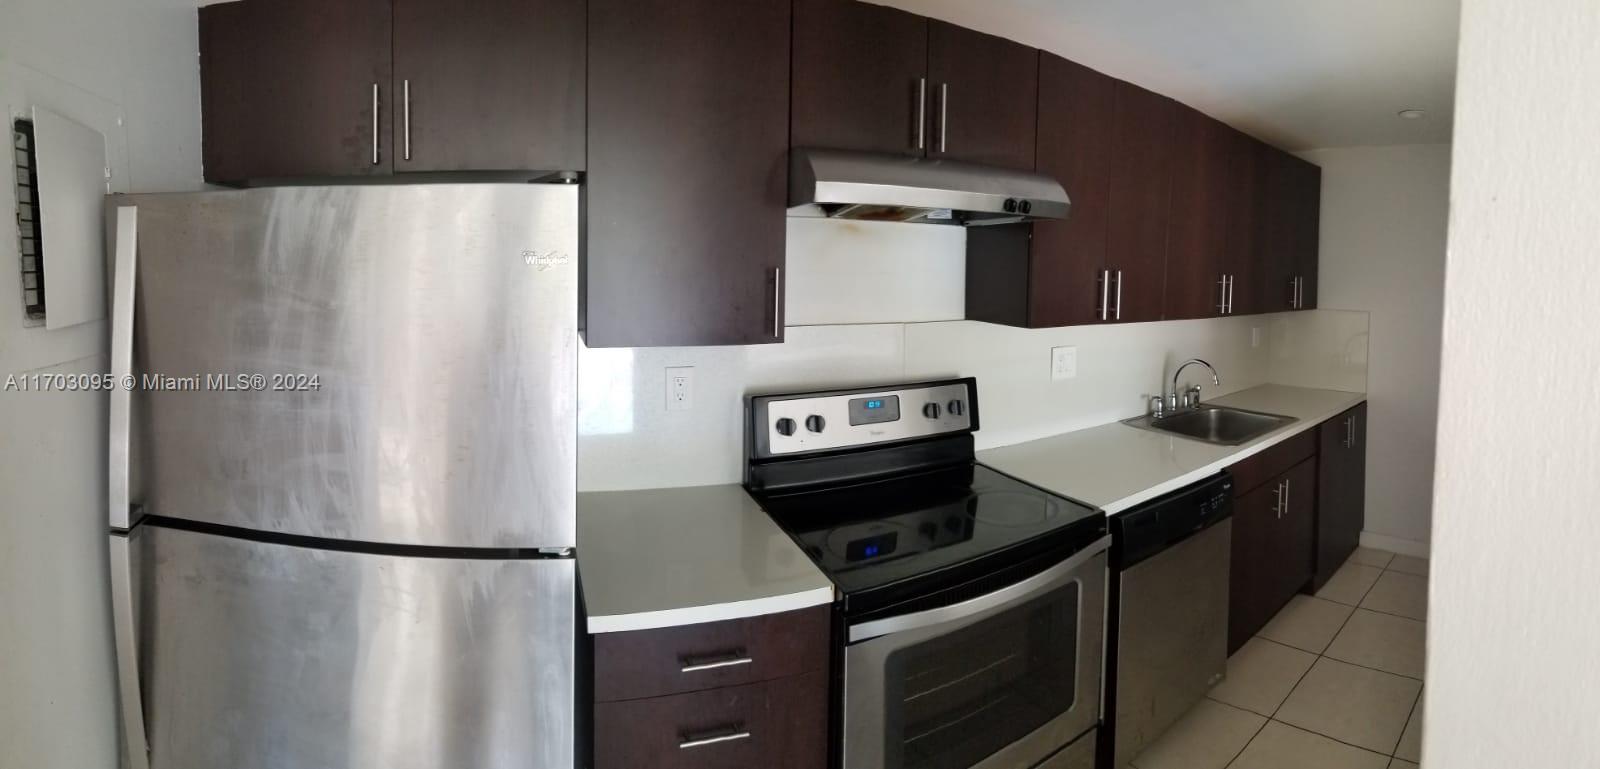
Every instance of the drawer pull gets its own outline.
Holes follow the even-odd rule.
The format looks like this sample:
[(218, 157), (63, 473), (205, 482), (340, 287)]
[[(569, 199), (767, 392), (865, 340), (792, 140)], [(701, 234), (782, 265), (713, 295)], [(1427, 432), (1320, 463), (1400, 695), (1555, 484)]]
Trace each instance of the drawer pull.
[(753, 658), (742, 649), (725, 654), (707, 657), (681, 658), (681, 672), (688, 673), (749, 664), (753, 663)]
[(752, 736), (750, 732), (743, 729), (743, 723), (711, 732), (702, 732), (700, 736), (684, 735), (679, 744), (679, 749), (686, 749), (747, 739)]

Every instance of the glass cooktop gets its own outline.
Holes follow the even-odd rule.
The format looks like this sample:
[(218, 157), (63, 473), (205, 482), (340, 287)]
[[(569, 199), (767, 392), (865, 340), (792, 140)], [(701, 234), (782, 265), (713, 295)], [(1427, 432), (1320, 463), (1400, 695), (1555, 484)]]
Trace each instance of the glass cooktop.
[(1059, 545), (1065, 556), (1079, 547), (1078, 540), (1101, 537), (1106, 520), (1099, 510), (1047, 492), (977, 463), (968, 464), (855, 485), (762, 497), (763, 507), (850, 599), (852, 595), (937, 580), (946, 583), (958, 582), (975, 571), (995, 568), (1001, 563)]

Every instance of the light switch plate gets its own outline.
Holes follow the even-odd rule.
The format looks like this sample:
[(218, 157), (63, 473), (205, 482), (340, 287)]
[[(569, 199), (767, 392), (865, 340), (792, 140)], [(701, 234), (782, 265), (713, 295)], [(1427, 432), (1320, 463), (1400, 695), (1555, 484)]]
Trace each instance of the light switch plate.
[(1063, 346), (1051, 348), (1051, 380), (1057, 381), (1075, 378), (1077, 371), (1077, 351), (1075, 346)]

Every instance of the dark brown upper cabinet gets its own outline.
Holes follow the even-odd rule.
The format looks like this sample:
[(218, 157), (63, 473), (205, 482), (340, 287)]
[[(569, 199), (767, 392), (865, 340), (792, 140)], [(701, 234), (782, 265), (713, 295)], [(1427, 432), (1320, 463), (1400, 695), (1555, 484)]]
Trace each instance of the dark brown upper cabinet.
[(1231, 280), (1225, 262), (1228, 249), (1228, 214), (1231, 201), (1229, 186), (1237, 146), (1227, 126), (1187, 106), (1177, 106), (1174, 133), (1168, 232), (1165, 319), (1193, 319), (1229, 314)]
[(1227, 315), (1243, 315), (1263, 312), (1259, 287), (1262, 251), (1257, 245), (1260, 235), (1259, 195), (1257, 191), (1258, 169), (1264, 159), (1266, 145), (1235, 129), (1226, 128), (1225, 139), (1229, 146), (1229, 159), (1224, 186), (1226, 201), (1226, 244), (1222, 257), (1221, 272), (1228, 277)]
[(1260, 144), (1260, 156), (1256, 170), (1258, 225), (1257, 233), (1259, 310), (1265, 313), (1316, 308), (1320, 198), (1320, 167), (1278, 149)]
[(1038, 101), (1038, 50), (1017, 43), (882, 6), (850, 0), (796, 0), (794, 7), (792, 107), (792, 146), (824, 147), (954, 159), (1033, 170)]
[(585, 340), (590, 347), (748, 344), (782, 342), (789, 117), (790, 7), (788, 0), (589, 0), (588, 165), (583, 303)]
[(1071, 214), (1064, 220), (1037, 222), (1030, 226), (968, 228), (967, 318), (1033, 328), (1097, 323), (1101, 301), (1098, 278), (1104, 274), (1109, 183), (1113, 167), (1112, 153), (1116, 79), (1053, 54), (1040, 53), (1036, 170), (1061, 182), (1072, 202)]
[(255, 178), (382, 175), (390, 173), (392, 123), (391, 56), (391, 8), (389, 0), (247, 0), (201, 7), (198, 12), (203, 121), (203, 166), (207, 182), (235, 182)]
[(577, 172), (584, 169), (585, 0), (475, 0), (467, 11), (457, 0), (393, 0), (393, 62), (394, 136), (391, 153), (396, 171), (544, 170)]
[(931, 109), (929, 155), (1029, 170), (1034, 169), (1038, 100), (1039, 50), (1004, 39), (934, 20), (929, 24), (928, 67)]
[(1102, 313), (1108, 321), (1132, 322), (1161, 320), (1165, 295), (1167, 244), (1173, 164), (1174, 130), (1178, 106), (1173, 100), (1120, 80), (1116, 85), (1113, 117), (1112, 168), (1107, 203), (1106, 268), (1102, 283)]
[(584, 0), (485, 0), (466, 13), (444, 0), (242, 0), (199, 9), (205, 179), (217, 183), (243, 183), (253, 180), (384, 175), (412, 171), (580, 171), (584, 169)]
[(794, 0), (791, 144), (796, 147), (838, 148), (919, 156), (925, 155), (928, 139), (928, 19), (899, 10), (854, 0)]

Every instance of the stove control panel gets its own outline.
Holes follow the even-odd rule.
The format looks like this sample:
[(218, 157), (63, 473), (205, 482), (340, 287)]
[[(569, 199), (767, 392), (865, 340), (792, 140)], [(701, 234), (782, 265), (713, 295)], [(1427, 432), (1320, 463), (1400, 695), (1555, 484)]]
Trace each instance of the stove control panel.
[(808, 452), (845, 449), (977, 430), (976, 382), (971, 378), (918, 384), (783, 395), (754, 396), (749, 399), (748, 416), (757, 454), (768, 457)]

